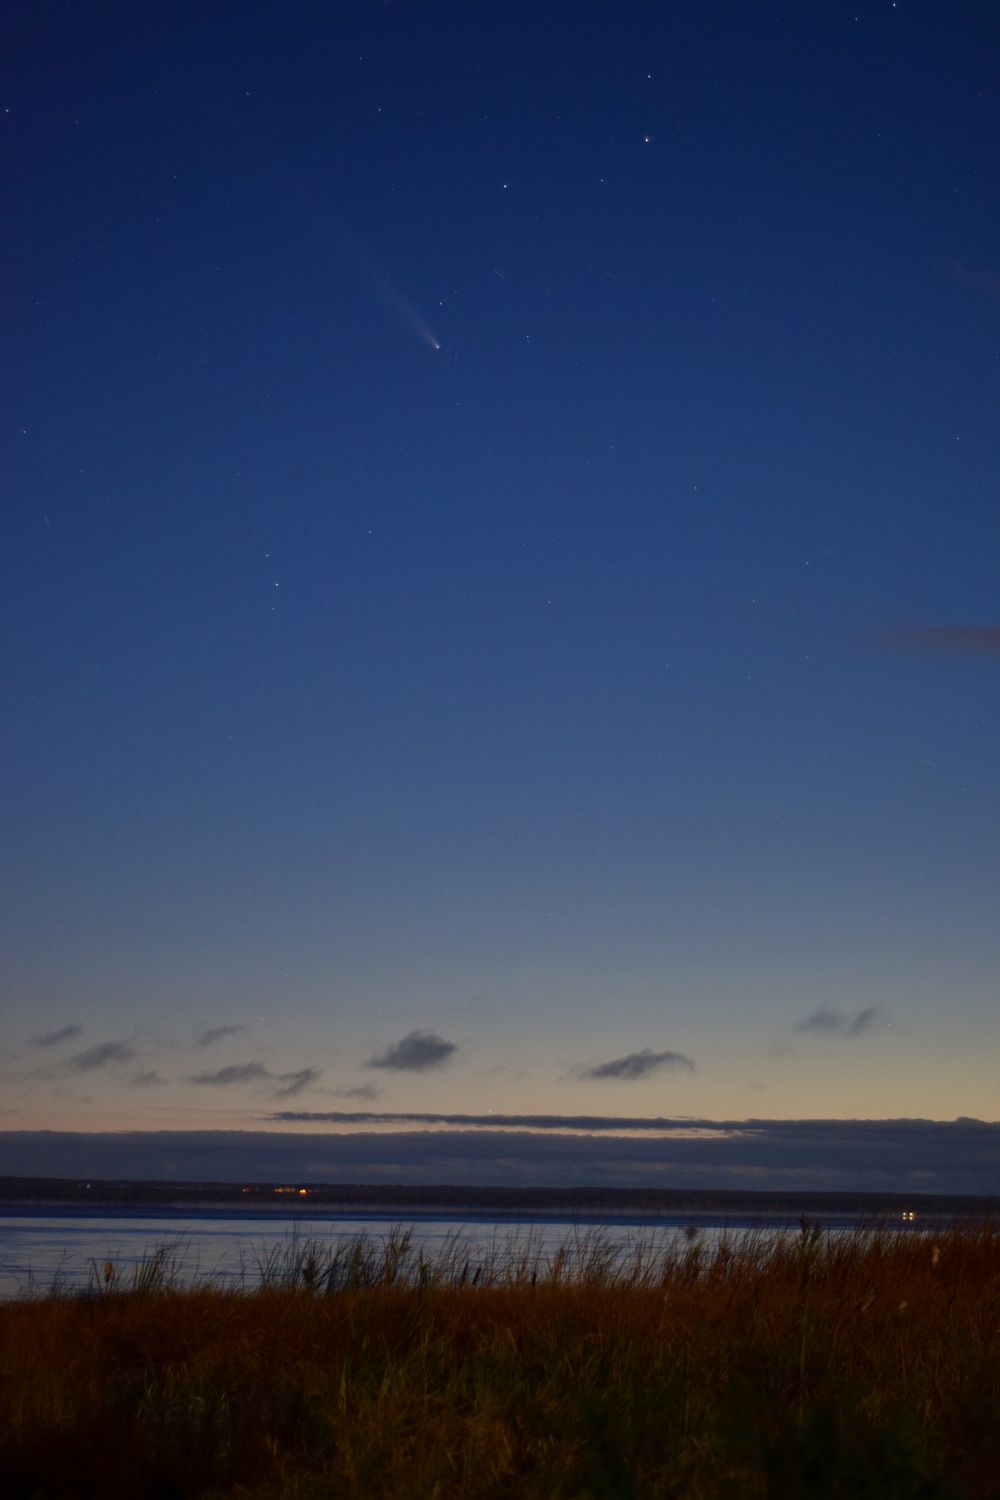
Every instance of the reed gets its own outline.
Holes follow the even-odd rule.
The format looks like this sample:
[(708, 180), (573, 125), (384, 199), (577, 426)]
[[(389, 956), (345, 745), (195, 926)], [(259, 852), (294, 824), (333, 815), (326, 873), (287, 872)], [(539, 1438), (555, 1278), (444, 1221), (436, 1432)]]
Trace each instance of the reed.
[(697, 1237), (646, 1235), (622, 1244), (604, 1231), (571, 1235), (556, 1253), (512, 1238), (475, 1255), (458, 1235), (430, 1260), (405, 1229), (348, 1244), (303, 1238), (259, 1258), (234, 1282), (210, 1277), (182, 1284), (177, 1253), (157, 1253), (129, 1276), (98, 1266), (88, 1294), (29, 1295), (0, 1306), (0, 1471), (6, 1496), (352, 1496), (365, 1497), (758, 1496), (985, 1497), (1000, 1494), (1000, 1233), (989, 1225), (934, 1236), (873, 1228), (842, 1236), (804, 1224), (798, 1234), (730, 1236), (713, 1251)]

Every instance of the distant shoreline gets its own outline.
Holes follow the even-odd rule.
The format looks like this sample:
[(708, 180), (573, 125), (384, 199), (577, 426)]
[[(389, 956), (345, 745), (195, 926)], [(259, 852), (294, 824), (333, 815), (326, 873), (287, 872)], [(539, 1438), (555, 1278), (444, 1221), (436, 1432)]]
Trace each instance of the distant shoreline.
[(904, 1214), (924, 1218), (966, 1220), (1000, 1219), (1000, 1196), (893, 1193), (809, 1192), (650, 1188), (646, 1189), (511, 1187), (439, 1184), (411, 1185), (336, 1184), (307, 1182), (211, 1182), (5, 1177), (0, 1178), (0, 1207), (160, 1208), (292, 1213), (366, 1211), (381, 1213), (464, 1211), (479, 1214), (548, 1214), (552, 1213), (669, 1215), (690, 1218), (726, 1215), (746, 1220), (824, 1216), (900, 1220)]

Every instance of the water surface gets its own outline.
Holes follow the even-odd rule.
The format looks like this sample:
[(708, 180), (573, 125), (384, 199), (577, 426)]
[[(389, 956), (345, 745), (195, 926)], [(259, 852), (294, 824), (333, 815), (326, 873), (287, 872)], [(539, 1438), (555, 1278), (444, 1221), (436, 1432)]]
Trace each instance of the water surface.
[[(489, 1261), (552, 1257), (559, 1248), (599, 1236), (624, 1257), (642, 1246), (650, 1254), (679, 1238), (711, 1247), (725, 1234), (772, 1233), (798, 1229), (799, 1221), (791, 1217), (691, 1217), (633, 1214), (572, 1215), (565, 1212), (529, 1216), (446, 1212), (370, 1212), (365, 1215), (318, 1211), (282, 1215), (220, 1209), (83, 1208), (75, 1205), (23, 1208), (0, 1206), (0, 1299), (55, 1290), (80, 1290), (103, 1282), (109, 1261), (118, 1280), (127, 1282), (136, 1269), (162, 1246), (180, 1283), (210, 1279), (222, 1285), (253, 1287), (270, 1261), (312, 1240), (329, 1249), (365, 1238), (379, 1247), (402, 1228), (410, 1233), (414, 1250), (433, 1262), (441, 1257), (466, 1257), (472, 1266)], [(845, 1213), (820, 1221), (826, 1229), (845, 1230), (866, 1222)], [(934, 1227), (907, 1222), (893, 1227)]]

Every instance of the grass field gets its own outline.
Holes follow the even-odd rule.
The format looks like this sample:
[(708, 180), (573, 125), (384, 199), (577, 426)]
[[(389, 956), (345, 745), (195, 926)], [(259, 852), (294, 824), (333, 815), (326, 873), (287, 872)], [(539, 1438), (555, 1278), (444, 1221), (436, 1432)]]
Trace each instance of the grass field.
[(428, 1264), (401, 1233), (337, 1250), (302, 1242), (263, 1262), (242, 1289), (175, 1286), (168, 1251), (130, 1273), (96, 1266), (90, 1295), (30, 1297), (0, 1305), (0, 1492), (5, 1496), (579, 1497), (678, 1496), (1000, 1497), (1000, 1232), (989, 1227), (937, 1235), (872, 1230), (833, 1236), (805, 1224), (795, 1235), (736, 1238), (709, 1253), (696, 1238), (640, 1246), (623, 1259), (600, 1233), (572, 1241), (558, 1254), (469, 1260), (459, 1250)]

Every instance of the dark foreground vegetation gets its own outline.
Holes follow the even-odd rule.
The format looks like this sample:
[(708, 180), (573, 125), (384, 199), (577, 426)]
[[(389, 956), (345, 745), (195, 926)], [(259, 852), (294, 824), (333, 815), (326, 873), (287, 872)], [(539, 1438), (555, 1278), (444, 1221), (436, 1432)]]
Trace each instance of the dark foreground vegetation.
[(694, 1236), (636, 1244), (625, 1254), (601, 1234), (574, 1240), (555, 1256), (508, 1248), (483, 1261), (465, 1256), (460, 1245), (429, 1264), (401, 1233), (339, 1249), (299, 1242), (262, 1262), (240, 1288), (175, 1285), (171, 1253), (163, 1251), (129, 1274), (96, 1265), (90, 1294), (31, 1297), (0, 1305), (0, 1487), (5, 1496), (555, 1497), (702, 1496), (984, 1497), (1000, 1495), (1000, 1233), (988, 1227), (932, 1235), (874, 1230), (831, 1236), (807, 1225), (779, 1239), (756, 1234), (708, 1249)]

